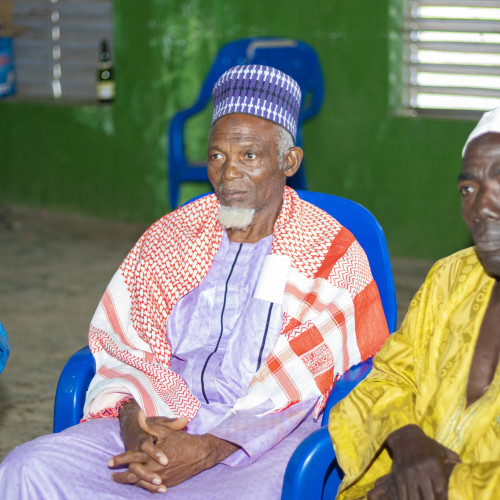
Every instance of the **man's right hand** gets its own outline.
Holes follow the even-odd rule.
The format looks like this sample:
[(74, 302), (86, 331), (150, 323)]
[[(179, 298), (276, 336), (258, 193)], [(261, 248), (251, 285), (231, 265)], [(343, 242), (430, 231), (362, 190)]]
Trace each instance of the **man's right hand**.
[[(172, 419), (165, 417), (151, 417), (147, 419), (145, 414), (134, 400), (125, 403), (119, 413), (121, 435), (126, 452), (109, 460), (108, 465), (113, 468), (123, 465), (128, 465), (130, 470), (126, 473), (121, 473), (120, 482), (131, 482), (138, 486), (153, 492), (166, 492), (166, 487), (162, 482), (161, 475), (168, 463), (168, 459), (164, 452), (154, 445), (158, 440), (164, 438), (169, 433), (183, 429), (187, 424), (187, 419)], [(112, 477), (117, 480), (117, 474)]]
[(453, 468), (461, 460), (457, 454), (426, 435), (417, 425), (408, 425), (391, 433), (386, 440), (386, 444), (393, 461), (391, 473), (393, 484), (397, 492), (397, 499), (402, 500), (446, 500), (448, 496), (448, 484)]
[(237, 450), (238, 446), (230, 442), (218, 438), (210, 434), (193, 435), (183, 431), (188, 422), (186, 418), (172, 419), (164, 417), (146, 417), (145, 413), (141, 410), (135, 402), (131, 401), (124, 406), (119, 414), (122, 438), (126, 449), (125, 453), (113, 457), (107, 464), (111, 467), (129, 466), (127, 471), (114, 473), (112, 477), (116, 482), (126, 484), (133, 484), (153, 492), (165, 492), (167, 486), (174, 486), (219, 463)]

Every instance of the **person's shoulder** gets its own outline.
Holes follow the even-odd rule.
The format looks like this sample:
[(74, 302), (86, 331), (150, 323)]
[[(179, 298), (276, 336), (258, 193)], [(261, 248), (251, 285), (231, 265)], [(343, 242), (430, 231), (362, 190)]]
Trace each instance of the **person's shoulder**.
[(214, 193), (199, 197), (189, 202), (166, 214), (162, 217), (152, 224), (151, 228), (168, 225), (174, 227), (176, 226), (185, 227), (187, 223), (192, 224), (202, 224), (207, 214), (211, 212), (216, 208), (218, 204), (216, 195)]
[(472, 266), (476, 266), (481, 265), (476, 253), (475, 247), (470, 247), (463, 249), (456, 252), (438, 260), (433, 267), (443, 269), (448, 269), (459, 266), (467, 265)]
[(327, 212), (313, 203), (300, 197), (298, 193), (290, 189), (289, 191), (294, 203), (300, 209), (301, 217), (308, 226), (311, 232), (316, 232), (319, 236), (327, 234), (331, 232), (337, 233), (340, 229), (344, 227), (337, 219)]
[(165, 241), (189, 238), (203, 230), (206, 224), (211, 224), (216, 218), (218, 203), (216, 196), (212, 193), (189, 202), (166, 214), (149, 226), (136, 243), (135, 250), (144, 246), (154, 246), (163, 245)]
[(463, 283), (472, 279), (481, 278), (486, 275), (483, 267), (478, 257), (474, 247), (468, 247), (454, 253), (435, 262), (430, 271), (427, 280), (441, 281), (448, 287), (452, 288), (456, 285)]

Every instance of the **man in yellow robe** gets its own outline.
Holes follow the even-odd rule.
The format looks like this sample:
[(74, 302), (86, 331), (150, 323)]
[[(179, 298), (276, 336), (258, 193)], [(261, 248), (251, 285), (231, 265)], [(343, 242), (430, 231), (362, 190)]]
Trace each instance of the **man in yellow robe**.
[(475, 246), (458, 252), (436, 263), (413, 300), (400, 330), (394, 333), (374, 360), (374, 368), (366, 379), (346, 398), (331, 411), (329, 427), (338, 461), (345, 474), (338, 498), (343, 499), (367, 498), (371, 500), (390, 499), (500, 499), (500, 170), (500, 107), (485, 114), (470, 136), (464, 148), (464, 158), (458, 184), (462, 202), (462, 215), (470, 230)]

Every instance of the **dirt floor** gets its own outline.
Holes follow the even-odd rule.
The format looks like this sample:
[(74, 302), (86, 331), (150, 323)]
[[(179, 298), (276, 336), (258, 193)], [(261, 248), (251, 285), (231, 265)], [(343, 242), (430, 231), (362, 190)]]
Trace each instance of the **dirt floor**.
[[(141, 225), (110, 221), (89, 217), (37, 210), (14, 206), (2, 206), (0, 210), (0, 321), (7, 331), (12, 349), (6, 368), (0, 376), (0, 461), (14, 446), (52, 431), (54, 396), (59, 374), (70, 355), (87, 343), (88, 325), (103, 291), (122, 260), (145, 228)], [(392, 259), (398, 298), (398, 316), (400, 321), (406, 310), (413, 294), (423, 280), (430, 266), (431, 262), (406, 259)]]

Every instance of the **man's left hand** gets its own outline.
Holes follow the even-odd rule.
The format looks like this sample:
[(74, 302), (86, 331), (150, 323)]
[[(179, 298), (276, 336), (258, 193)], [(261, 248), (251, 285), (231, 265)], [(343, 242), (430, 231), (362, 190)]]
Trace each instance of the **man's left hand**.
[[(166, 491), (166, 487), (174, 486), (207, 469), (212, 467), (236, 451), (239, 447), (209, 434), (201, 435), (192, 435), (180, 429), (173, 430), (170, 426), (161, 425), (161, 421), (158, 417), (146, 418), (142, 410), (138, 416), (139, 425), (142, 429), (153, 437), (155, 453), (151, 453), (150, 449), (129, 450), (112, 458), (109, 463), (111, 467), (119, 467), (128, 466), (128, 471), (113, 474), (112, 478), (118, 483), (135, 484), (148, 490), (162, 492)], [(158, 460), (158, 450), (167, 458), (167, 465), (162, 465)]]
[(375, 483), (374, 487), (368, 492), (367, 499), (370, 500), (385, 500), (390, 499), (394, 500), (398, 499), (397, 490), (393, 478), (391, 474), (387, 474), (387, 475), (380, 477)]
[(419, 426), (409, 424), (391, 433), (385, 440), (393, 461), (391, 471), (392, 481), (397, 491), (397, 500), (446, 500), (448, 496), (448, 484), (453, 468), (460, 460), (458, 455), (435, 440), (427, 436)]

